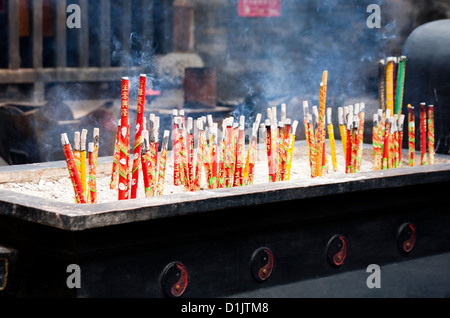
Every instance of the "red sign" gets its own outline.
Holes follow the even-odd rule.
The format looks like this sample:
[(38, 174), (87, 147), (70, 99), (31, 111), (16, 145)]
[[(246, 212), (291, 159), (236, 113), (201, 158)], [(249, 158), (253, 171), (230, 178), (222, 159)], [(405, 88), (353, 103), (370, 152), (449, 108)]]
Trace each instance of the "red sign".
[(239, 16), (244, 17), (277, 17), (281, 16), (281, 0), (239, 0), (238, 5), (238, 12)]

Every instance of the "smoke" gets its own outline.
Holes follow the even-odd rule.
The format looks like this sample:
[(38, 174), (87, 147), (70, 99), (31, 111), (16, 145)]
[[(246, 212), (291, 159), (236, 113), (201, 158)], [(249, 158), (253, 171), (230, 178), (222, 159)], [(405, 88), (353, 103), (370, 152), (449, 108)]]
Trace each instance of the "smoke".
[[(232, 76), (231, 68), (241, 67), (242, 71), (239, 77), (233, 79), (238, 82), (237, 91), (249, 97), (254, 96), (255, 92), (269, 100), (284, 97), (288, 98), (298, 96), (302, 99), (307, 99), (314, 103), (318, 103), (319, 87), (323, 71), (327, 70), (329, 74), (328, 95), (332, 105), (337, 107), (346, 97), (375, 96), (376, 92), (377, 63), (379, 59), (391, 54), (388, 44), (396, 39), (398, 33), (396, 17), (392, 17), (392, 12), (387, 13), (388, 8), (381, 0), (349, 1), (330, 0), (320, 1), (283, 1), (281, 18), (267, 18), (247, 19), (236, 16), (227, 23), (229, 34), (225, 71)], [(370, 28), (366, 22), (372, 12), (367, 12), (367, 8), (371, 3), (381, 7), (381, 28)]]

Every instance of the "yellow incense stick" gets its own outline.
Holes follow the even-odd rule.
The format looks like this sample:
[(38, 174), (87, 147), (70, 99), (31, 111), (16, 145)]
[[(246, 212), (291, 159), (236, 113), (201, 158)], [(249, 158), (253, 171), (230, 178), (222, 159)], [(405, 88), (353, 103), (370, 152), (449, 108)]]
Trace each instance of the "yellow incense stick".
[(331, 154), (332, 159), (333, 171), (337, 172), (337, 168), (336, 149), (335, 144), (334, 129), (331, 118), (332, 116), (332, 110), (331, 108), (327, 108), (327, 112), (328, 130), (329, 140), (330, 144)]
[(394, 59), (393, 57), (389, 57), (387, 58), (386, 71), (386, 109), (390, 110), (391, 114), (395, 113), (394, 112)]

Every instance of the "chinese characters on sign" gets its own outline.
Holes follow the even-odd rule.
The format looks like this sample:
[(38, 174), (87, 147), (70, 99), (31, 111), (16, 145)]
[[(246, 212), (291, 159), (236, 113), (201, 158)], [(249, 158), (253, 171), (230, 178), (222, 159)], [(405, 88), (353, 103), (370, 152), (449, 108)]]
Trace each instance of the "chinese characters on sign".
[(281, 0), (239, 0), (238, 5), (238, 15), (242, 17), (279, 17), (281, 14)]

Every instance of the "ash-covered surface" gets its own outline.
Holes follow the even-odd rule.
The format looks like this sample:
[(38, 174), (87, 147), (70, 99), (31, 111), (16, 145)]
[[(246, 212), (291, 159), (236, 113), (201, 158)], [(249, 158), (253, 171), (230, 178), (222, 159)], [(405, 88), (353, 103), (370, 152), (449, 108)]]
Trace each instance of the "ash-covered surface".
[[(60, 168), (58, 173), (46, 173), (46, 171), (36, 172), (32, 174), (34, 176), (32, 180), (22, 181), (15, 179), (13, 174), (11, 174), (11, 180), (7, 181), (0, 179), (0, 190), (8, 190), (22, 195), (38, 197), (56, 201), (62, 203), (75, 203), (73, 187), (68, 172), (64, 168)], [(307, 149), (303, 142), (297, 142), (293, 155), (293, 160), (291, 168), (291, 176), (290, 181), (299, 182), (305, 186), (316, 183), (318, 179), (312, 179), (310, 175), (310, 170), (308, 158)], [(111, 163), (106, 162), (101, 164), (102, 167), (97, 175), (97, 183), (98, 203), (106, 203), (118, 201), (118, 189), (110, 189), (111, 169)], [(344, 181), (349, 175), (345, 175), (345, 169), (343, 151), (341, 142), (337, 139), (336, 146), (337, 163), (338, 171), (333, 171), (329, 144), (327, 145), (328, 174), (321, 178), (324, 182), (332, 177), (334, 180), (341, 177)], [(267, 156), (265, 150), (264, 145), (259, 145), (257, 160), (255, 167), (254, 181), (254, 185), (268, 183), (268, 173)], [(168, 156), (164, 189), (164, 196), (185, 193), (184, 186), (173, 186), (173, 158)], [(372, 171), (372, 153), (370, 145), (365, 145), (360, 172), (367, 172)], [(137, 198), (145, 198), (142, 176), (142, 171), (140, 177)], [(450, 163), (450, 160), (443, 156), (437, 156), (436, 160), (436, 164), (443, 163)], [(203, 171), (202, 176), (201, 191), (207, 189), (206, 179)], [(402, 163), (402, 167), (409, 168), (407, 158), (403, 154)], [(0, 169), (0, 175), (3, 173)], [(417, 158), (416, 162), (421, 159)]]

